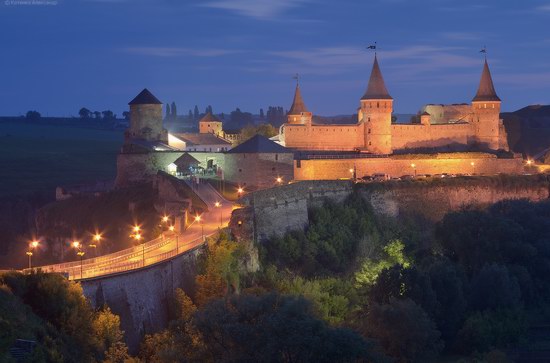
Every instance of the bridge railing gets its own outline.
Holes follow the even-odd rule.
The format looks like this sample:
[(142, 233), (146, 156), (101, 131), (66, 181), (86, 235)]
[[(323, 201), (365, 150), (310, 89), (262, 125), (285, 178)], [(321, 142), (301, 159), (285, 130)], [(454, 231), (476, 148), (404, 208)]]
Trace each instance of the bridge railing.
[[(119, 273), (141, 268), (158, 263), (176, 256), (204, 243), (203, 236), (187, 242), (178, 243), (177, 237), (163, 238), (158, 238), (141, 245), (130, 248), (96, 258), (51, 265), (36, 267), (45, 272), (55, 272), (65, 274), (69, 280), (77, 280), (90, 278)], [(164, 250), (168, 245), (168, 250), (158, 253), (154, 253), (160, 250)], [(29, 272), (29, 268), (22, 271)]]

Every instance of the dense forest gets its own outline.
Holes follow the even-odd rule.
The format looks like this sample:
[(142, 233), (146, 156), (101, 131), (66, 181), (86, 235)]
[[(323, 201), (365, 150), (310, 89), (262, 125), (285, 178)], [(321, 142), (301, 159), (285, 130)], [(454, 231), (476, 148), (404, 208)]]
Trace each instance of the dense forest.
[(328, 202), (310, 210), (310, 224), (306, 230), (289, 232), (259, 245), (261, 264), (260, 271), (247, 272), (243, 262), (250, 251), (246, 244), (234, 242), (225, 232), (211, 240), (200, 261), (195, 290), (191, 296), (177, 288), (171, 306), (172, 319), (166, 330), (145, 336), (136, 357), (130, 357), (123, 343), (118, 318), (106, 308), (94, 312), (83, 298), (78, 286), (57, 276), (38, 273), (26, 276), (10, 273), (0, 278), (0, 347), (5, 353), (16, 338), (36, 340), (38, 344), (30, 361), (40, 361), (36, 356), (59, 362), (70, 361), (77, 350), (82, 353), (80, 361), (133, 362), (233, 362), (237, 361), (288, 362), (377, 362), (460, 361), (510, 362), (520, 349), (529, 349), (528, 333), (531, 325), (550, 320), (550, 203), (530, 203), (526, 201), (505, 201), (484, 209), (466, 209), (448, 214), (435, 225), (414, 215), (405, 215), (397, 219), (375, 215), (368, 203), (354, 194), (342, 204)]

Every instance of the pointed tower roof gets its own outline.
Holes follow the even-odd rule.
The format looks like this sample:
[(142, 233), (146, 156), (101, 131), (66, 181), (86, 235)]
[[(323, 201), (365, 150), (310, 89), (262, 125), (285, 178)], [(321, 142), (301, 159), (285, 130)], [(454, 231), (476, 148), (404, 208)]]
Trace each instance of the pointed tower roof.
[(374, 62), (369, 80), (367, 89), (361, 100), (371, 99), (393, 99), (389, 94), (387, 89), (377, 60), (377, 56), (375, 54)]
[(201, 118), (199, 122), (221, 122), (221, 121), (218, 117), (214, 116), (210, 111), (202, 118)]
[(301, 95), (299, 84), (297, 84), (296, 87), (295, 93), (292, 105), (289, 111), (288, 112), (289, 115), (298, 115), (302, 113), (303, 112), (309, 112), (305, 104)]
[(487, 61), (487, 59), (485, 59), (484, 65), (479, 85), (478, 89), (473, 101), (501, 101), (497, 95), (494, 87), (491, 75)]
[(129, 105), (148, 104), (164, 104), (156, 98), (147, 88), (144, 88), (133, 100), (128, 103)]

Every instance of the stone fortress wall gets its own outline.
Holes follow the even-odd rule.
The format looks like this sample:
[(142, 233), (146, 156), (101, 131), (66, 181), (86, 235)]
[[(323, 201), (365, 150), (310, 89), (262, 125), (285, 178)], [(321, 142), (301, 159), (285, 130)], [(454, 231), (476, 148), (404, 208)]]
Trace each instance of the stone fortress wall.
[(375, 158), (335, 159), (316, 159), (295, 161), (294, 180), (310, 180), (314, 179), (321, 180), (347, 179), (352, 177), (350, 170), (354, 168), (356, 177), (360, 178), (366, 175), (381, 174), (387, 174), (391, 177), (400, 177), (404, 175), (414, 175), (416, 170), (416, 174), (437, 174), (441, 173), (460, 174), (486, 174), (490, 175), (502, 173), (513, 174), (523, 173), (524, 167), (522, 158), (500, 159), (494, 155), (482, 153), (450, 153), (446, 154), (433, 154), (419, 155), (409, 154)]
[[(536, 202), (550, 199), (550, 181), (547, 176), (534, 175), (532, 176), (512, 176), (487, 178), (445, 179), (429, 181), (370, 183), (358, 185), (362, 197), (369, 201), (377, 214), (396, 217), (404, 213), (417, 213), (432, 221), (439, 221), (447, 212), (458, 210), (466, 206), (483, 206), (510, 199), (525, 199)], [(308, 208), (321, 205), (326, 199), (338, 202), (345, 200), (352, 192), (354, 187), (352, 181), (339, 180), (325, 181), (304, 181), (265, 190), (261, 190), (245, 195), (240, 201), (242, 209), (234, 211), (230, 225), (239, 226), (239, 221), (232, 220), (243, 215), (251, 216), (253, 225), (241, 227), (253, 231), (255, 240), (262, 242), (272, 236), (281, 236), (287, 231), (306, 228), (308, 221)], [(238, 213), (242, 210), (249, 212)]]

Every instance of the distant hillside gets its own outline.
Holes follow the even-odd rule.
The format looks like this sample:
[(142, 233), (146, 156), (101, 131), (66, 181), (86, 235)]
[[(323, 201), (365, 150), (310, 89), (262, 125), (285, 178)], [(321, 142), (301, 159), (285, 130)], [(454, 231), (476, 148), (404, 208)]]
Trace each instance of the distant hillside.
[(508, 135), (508, 141), (511, 149), (515, 152), (522, 153), (528, 156), (532, 156), (550, 147), (550, 105), (531, 105), (513, 112), (509, 112), (501, 113), (501, 117), (504, 121)]

